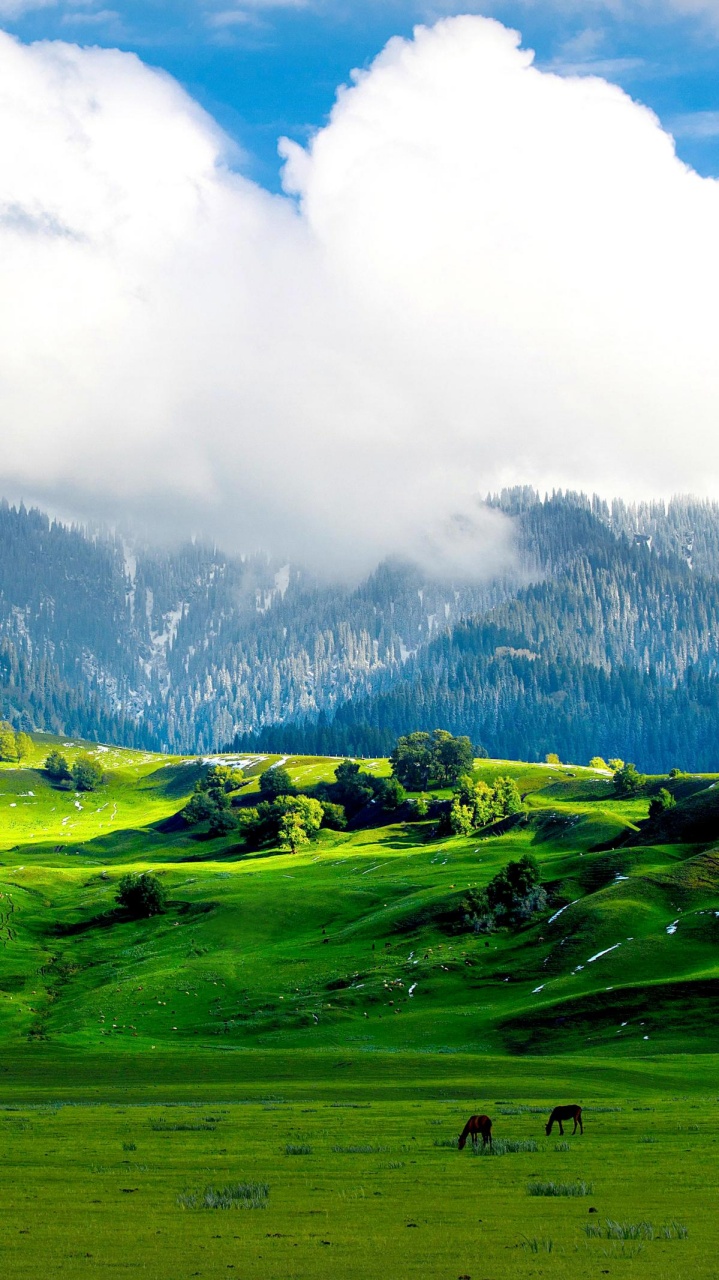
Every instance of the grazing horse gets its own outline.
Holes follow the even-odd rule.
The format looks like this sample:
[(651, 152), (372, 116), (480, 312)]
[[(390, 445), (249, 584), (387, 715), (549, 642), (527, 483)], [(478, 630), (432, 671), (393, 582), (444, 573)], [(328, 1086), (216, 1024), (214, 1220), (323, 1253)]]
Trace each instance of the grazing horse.
[(559, 1126), (560, 1136), (564, 1134), (562, 1121), (566, 1120), (573, 1120), (574, 1124), (573, 1135), (576, 1131), (578, 1126), (582, 1135), (583, 1133), (582, 1108), (575, 1104), (573, 1105), (557, 1106), (552, 1111), (546, 1126), (546, 1134), (550, 1136), (555, 1120)]
[(467, 1122), (458, 1140), (458, 1147), (461, 1151), (466, 1145), (467, 1137), (471, 1135), (473, 1147), (476, 1151), (478, 1147), (478, 1136), (482, 1135), (483, 1147), (492, 1146), (492, 1121), (487, 1115), (472, 1115)]

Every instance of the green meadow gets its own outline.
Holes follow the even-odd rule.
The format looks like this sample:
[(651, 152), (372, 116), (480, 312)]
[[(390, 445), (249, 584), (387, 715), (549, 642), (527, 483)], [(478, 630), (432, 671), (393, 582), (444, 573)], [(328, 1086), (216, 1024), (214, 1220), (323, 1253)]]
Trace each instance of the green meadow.
[[(177, 819), (206, 765), (195, 760), (92, 747), (107, 776), (99, 790), (80, 794), (53, 785), (41, 766), (55, 739), (37, 737), (22, 767), (0, 764), (0, 1261), (4, 1277), (84, 1276), (129, 1270), (162, 1280), (190, 1277), (410, 1277), (491, 1280), (512, 1276), (717, 1277), (713, 1213), (719, 1179), (718, 1001), (719, 860), (713, 851), (719, 808), (717, 777), (683, 777), (670, 784), (678, 803), (663, 823), (646, 825), (650, 794), (668, 781), (652, 778), (644, 796), (621, 801), (609, 776), (588, 768), (476, 761), (476, 777), (514, 776), (525, 801), (524, 817), (469, 837), (438, 838), (428, 819), (342, 832), (326, 831), (296, 856), (269, 848), (249, 852), (235, 835), (210, 839)], [(550, 906), (517, 932), (478, 934), (461, 929), (461, 898), (525, 852), (538, 859)], [(164, 915), (132, 921), (113, 912), (118, 883), (126, 872), (150, 869), (162, 879), (169, 899)], [(496, 1155), (457, 1152), (456, 1136), (473, 1110), (493, 1116)], [(585, 1136), (544, 1132), (548, 1111), (560, 1101), (585, 1107)], [(337, 761), (297, 757), (285, 763), (299, 788), (332, 778)], [(245, 760), (246, 797), (277, 756)], [(59, 743), (69, 760), (86, 743)], [(387, 775), (386, 760), (362, 766)]]

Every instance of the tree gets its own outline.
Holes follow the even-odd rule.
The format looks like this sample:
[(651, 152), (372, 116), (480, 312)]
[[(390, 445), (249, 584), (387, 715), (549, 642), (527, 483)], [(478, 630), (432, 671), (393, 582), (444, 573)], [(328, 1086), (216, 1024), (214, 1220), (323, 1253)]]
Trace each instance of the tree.
[(5, 720), (0, 723), (0, 761), (14, 761), (18, 759), (15, 733), (11, 725)]
[(385, 810), (392, 812), (401, 807), (407, 799), (407, 794), (405, 789), (396, 777), (377, 779), (374, 786), (375, 796)]
[(358, 812), (373, 799), (375, 792), (375, 785), (378, 781), (369, 774), (360, 770), (360, 764), (347, 758), (335, 768), (335, 777), (336, 781), (332, 790), (333, 797), (352, 815)]
[(410, 734), (399, 737), (390, 757), (392, 773), (408, 790), (423, 790), (428, 787), (432, 773), (432, 741), (429, 733), (417, 731)]
[(115, 900), (133, 919), (146, 918), (163, 913), (166, 903), (166, 893), (163, 885), (155, 875), (149, 872), (139, 874), (129, 873), (120, 880)]
[(96, 790), (104, 781), (104, 775), (100, 763), (84, 752), (80, 752), (76, 757), (71, 768), (71, 774), (73, 782), (77, 790), (87, 792)]
[(259, 785), (260, 794), (264, 800), (272, 800), (280, 796), (290, 796), (295, 794), (295, 787), (288, 771), (280, 765), (265, 770), (260, 776)]
[(197, 790), (216, 791), (227, 793), (237, 790), (245, 780), (245, 776), (242, 771), (225, 765), (213, 765), (208, 769), (206, 774), (198, 781)]
[(623, 768), (625, 763), (621, 758), (610, 758), (608, 762), (610, 769), (614, 772)]
[(218, 812), (218, 805), (211, 795), (204, 791), (199, 791), (194, 793), (182, 812), (184, 819), (191, 825), (197, 825), (212, 818)]
[(524, 855), (520, 860), (509, 862), (505, 868), (492, 878), (484, 890), (472, 890), (463, 900), (460, 907), (462, 924), (475, 932), (485, 933), (490, 932), (499, 925), (518, 927), (547, 905), (547, 895), (540, 882), (539, 864), (529, 855)]
[(456, 795), (461, 805), (467, 807), (472, 812), (472, 822), (474, 827), (481, 827), (487, 825), (492, 819), (494, 792), (483, 780), (475, 781), (470, 775), (466, 774), (459, 779)]
[(474, 825), (474, 814), (472, 808), (461, 803), (458, 798), (454, 798), (449, 813), (448, 826), (452, 834), (467, 836), (471, 833)]
[(558, 765), (561, 763), (560, 758), (558, 754), (554, 752), (548, 752), (545, 756), (545, 763), (553, 765)]
[(432, 736), (431, 761), (432, 775), (441, 786), (449, 786), (457, 782), (458, 778), (473, 767), (473, 751), (470, 739), (466, 736), (455, 737), (445, 730), (435, 730)]
[(324, 816), (322, 805), (319, 801), (303, 795), (293, 797), (287, 796), (279, 797), (274, 806), (280, 815), (278, 832), (281, 848), (287, 849), (294, 854), (301, 845), (307, 844), (320, 828)]
[(649, 818), (653, 820), (659, 818), (666, 812), (676, 807), (676, 800), (672, 794), (665, 788), (661, 788), (657, 794), (651, 798), (649, 806)]
[(523, 811), (521, 797), (516, 782), (509, 777), (503, 776), (496, 778), (493, 790), (493, 796), (491, 804), (492, 819), (496, 821)]
[(32, 750), (33, 744), (31, 737), (26, 733), (22, 731), (16, 735), (15, 744), (16, 755), (19, 761), (25, 760)]
[(53, 781), (65, 781), (70, 779), (71, 775), (67, 759), (57, 749), (53, 749), (48, 755), (44, 764), (44, 768)]
[(345, 808), (341, 805), (325, 800), (320, 801), (323, 813), (322, 827), (337, 831), (345, 830), (347, 826), (347, 820)]
[(210, 820), (209, 833), (210, 837), (217, 837), (230, 835), (237, 830), (237, 819), (235, 815), (229, 807), (224, 807), (216, 806)]
[(635, 796), (643, 789), (647, 782), (647, 775), (640, 774), (633, 763), (627, 763), (613, 773), (617, 794), (624, 797)]
[(589, 762), (589, 767), (598, 770), (609, 771), (609, 766), (603, 758), (599, 756), (593, 756)]

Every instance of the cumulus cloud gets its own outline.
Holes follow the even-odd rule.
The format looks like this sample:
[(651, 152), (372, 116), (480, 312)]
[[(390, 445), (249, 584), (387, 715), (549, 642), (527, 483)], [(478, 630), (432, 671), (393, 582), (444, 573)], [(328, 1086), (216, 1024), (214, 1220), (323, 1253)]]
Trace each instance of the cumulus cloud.
[(262, 546), (332, 572), (362, 573), (386, 553), (414, 555), (441, 571), (487, 572), (510, 554), (507, 528), (477, 502), (477, 494), (506, 483), (566, 484), (626, 494), (713, 490), (719, 478), (714, 439), (718, 410), (719, 185), (686, 169), (653, 114), (601, 79), (562, 77), (537, 70), (515, 34), (491, 20), (464, 16), (391, 42), (370, 68), (339, 93), (330, 121), (305, 149), (283, 141), (285, 196), (271, 196), (233, 170), (232, 149), (215, 124), (169, 77), (145, 67), (134, 55), (57, 43), (30, 46), (0, 35), (0, 487), (81, 515), (136, 516), (172, 533), (199, 530), (238, 550)]

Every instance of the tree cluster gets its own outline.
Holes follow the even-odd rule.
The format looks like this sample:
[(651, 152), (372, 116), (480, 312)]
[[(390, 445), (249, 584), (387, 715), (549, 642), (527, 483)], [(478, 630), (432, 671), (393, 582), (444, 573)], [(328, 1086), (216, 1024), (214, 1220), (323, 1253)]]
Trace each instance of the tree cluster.
[(133, 919), (148, 918), (162, 913), (166, 906), (166, 891), (157, 876), (149, 872), (139, 874), (131, 873), (123, 876), (119, 883), (115, 901)]
[(462, 904), (463, 926), (475, 932), (487, 933), (498, 927), (517, 928), (532, 919), (534, 915), (546, 908), (547, 895), (540, 881), (540, 871), (537, 861), (529, 855), (524, 855), (520, 860), (512, 861), (492, 879), (484, 890), (469, 892)]
[(463, 774), (472, 769), (474, 754), (470, 740), (467, 736), (454, 736), (446, 730), (435, 729), (431, 734), (424, 731), (415, 731), (399, 737), (389, 757), (393, 775), (408, 790), (423, 791), (432, 785), (439, 787), (452, 786)]
[(99, 762), (85, 752), (78, 752), (70, 766), (66, 757), (57, 749), (52, 749), (46, 758), (44, 767), (51, 780), (58, 785), (74, 786), (76, 791), (90, 792), (102, 785), (105, 779), (103, 770)]
[(237, 829), (237, 820), (232, 811), (229, 795), (240, 788), (244, 782), (244, 774), (240, 771), (224, 765), (214, 765), (209, 768), (196, 783), (194, 793), (183, 811), (183, 816), (188, 825), (193, 826), (208, 823), (208, 834), (212, 837), (229, 835)]
[(474, 780), (471, 775), (465, 775), (459, 779), (450, 808), (440, 821), (440, 834), (454, 834), (469, 835), (472, 831), (489, 825), (523, 811), (521, 796), (514, 780), (504, 776), (497, 777), (492, 787), (481, 780)]
[(28, 734), (23, 731), (16, 731), (8, 721), (4, 720), (0, 722), (0, 761), (15, 762), (20, 762), (27, 757), (32, 748), (32, 740)]

